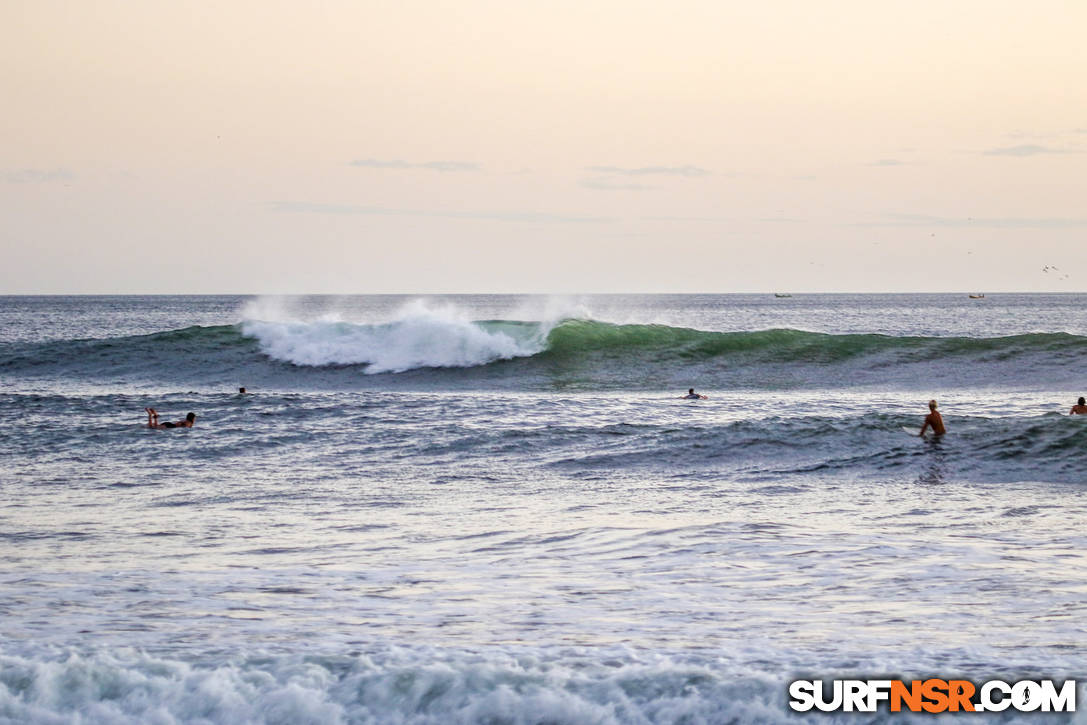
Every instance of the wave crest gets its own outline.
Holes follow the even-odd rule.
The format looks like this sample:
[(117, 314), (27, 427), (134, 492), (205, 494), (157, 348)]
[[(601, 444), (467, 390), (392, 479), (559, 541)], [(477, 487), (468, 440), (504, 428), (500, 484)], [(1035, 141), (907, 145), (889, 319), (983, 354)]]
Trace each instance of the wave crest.
[(304, 321), (244, 321), (241, 326), (243, 334), (256, 339), (262, 351), (271, 358), (301, 366), (366, 365), (366, 373), (401, 372), (418, 368), (473, 367), (501, 360), (532, 356), (544, 350), (553, 322), (472, 321), (453, 308), (431, 308), (420, 302), (410, 306), (394, 321), (381, 324), (367, 324), (334, 320)]
[(787, 329), (744, 331), (709, 331), (658, 324), (619, 324), (592, 319), (578, 309), (524, 311), (528, 320), (476, 320), (464, 311), (419, 300), (387, 318), (351, 319), (343, 312), (315, 315), (312, 309), (285, 310), (266, 305), (246, 310), (239, 325), (202, 326), (108, 339), (84, 339), (0, 344), (0, 369), (7, 375), (33, 379), (129, 380), (174, 385), (297, 387), (368, 387), (369, 375), (410, 373), (411, 384), (433, 389), (464, 387), (511, 389), (684, 389), (691, 387), (724, 389), (865, 386), (949, 387), (1027, 385), (1055, 388), (1078, 387), (1082, 374), (1080, 360), (1087, 351), (1087, 337), (1063, 333), (1032, 333), (1002, 337), (901, 337), (879, 334), (838, 334)]

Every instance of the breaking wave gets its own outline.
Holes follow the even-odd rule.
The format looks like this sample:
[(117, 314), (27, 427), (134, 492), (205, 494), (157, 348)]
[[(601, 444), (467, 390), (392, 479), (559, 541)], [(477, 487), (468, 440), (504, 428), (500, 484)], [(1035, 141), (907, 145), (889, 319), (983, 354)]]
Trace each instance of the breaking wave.
[(890, 384), (910, 387), (989, 386), (1039, 384), (1077, 387), (1080, 360), (1087, 352), (1087, 337), (1063, 333), (1035, 333), (1001, 337), (934, 337), (822, 333), (790, 329), (718, 332), (656, 324), (618, 324), (590, 319), (557, 317), (552, 320), (472, 320), (456, 309), (432, 309), (418, 303), (391, 320), (377, 323), (325, 318), (314, 320), (249, 318), (235, 325), (195, 326), (147, 335), (0, 345), (0, 371), (12, 376), (171, 381), (188, 384), (245, 384), (272, 387), (373, 387), (392, 374), (399, 384), (435, 389), (472, 387), (510, 389), (651, 389), (675, 387), (786, 389)]

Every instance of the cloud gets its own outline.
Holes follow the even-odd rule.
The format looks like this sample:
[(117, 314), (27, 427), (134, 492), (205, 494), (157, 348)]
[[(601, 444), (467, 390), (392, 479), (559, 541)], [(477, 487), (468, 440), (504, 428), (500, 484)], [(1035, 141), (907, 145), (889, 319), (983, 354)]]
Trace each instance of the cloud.
[(31, 183), (49, 183), (72, 180), (73, 176), (68, 170), (58, 168), (50, 170), (28, 169), (23, 169), (12, 171), (5, 173), (3, 177), (6, 182), (18, 184)]
[(513, 222), (572, 224), (593, 223), (611, 223), (613, 219), (605, 217), (582, 217), (533, 212), (465, 212), (434, 210), (399, 209), (345, 204), (334, 204), (282, 201), (276, 201), (269, 204), (272, 211), (284, 213), (301, 213), (335, 215), (366, 215), (416, 217)]
[(1087, 218), (1061, 217), (1006, 217), (1002, 218), (962, 217), (945, 217), (911, 214), (885, 214), (885, 221), (860, 224), (856, 226), (894, 227), (996, 228), (1015, 229), (1064, 229), (1087, 228)]
[(666, 175), (690, 177), (706, 176), (710, 174), (708, 170), (695, 166), (688, 165), (672, 167), (660, 166), (629, 168), (607, 166), (599, 166), (589, 167), (585, 170), (595, 173), (634, 176), (651, 175)]
[(1024, 144), (1015, 146), (998, 148), (987, 150), (981, 153), (985, 155), (996, 156), (1015, 156), (1019, 157), (1050, 154), (1062, 154), (1068, 152), (1058, 149), (1032, 144)]
[(373, 159), (352, 160), (349, 165), (357, 167), (362, 167), (384, 169), (423, 169), (444, 172), (480, 171), (481, 167), (475, 163), (455, 161), (437, 161), (418, 163), (409, 162), (401, 160), (390, 160), (386, 161)]
[(588, 189), (603, 190), (645, 191), (654, 189), (654, 187), (637, 184), (625, 184), (612, 182), (605, 178), (592, 178), (581, 181), (581, 186)]
[(652, 222), (685, 223), (743, 223), (748, 222), (771, 223), (800, 223), (805, 221), (799, 218), (781, 216), (748, 218), (738, 217), (694, 217), (666, 216), (643, 216), (641, 220)]

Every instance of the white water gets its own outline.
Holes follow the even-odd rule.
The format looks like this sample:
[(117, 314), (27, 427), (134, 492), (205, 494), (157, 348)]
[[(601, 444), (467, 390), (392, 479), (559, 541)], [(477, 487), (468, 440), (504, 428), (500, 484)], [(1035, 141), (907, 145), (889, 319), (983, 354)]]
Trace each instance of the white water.
[(95, 722), (123, 724), (196, 722), (205, 723), (280, 723), (287, 725), (356, 723), (430, 725), (486, 723), (582, 723), (591, 724), (648, 723), (789, 722), (781, 706), (783, 683), (766, 675), (740, 670), (725, 675), (715, 663), (661, 656), (639, 657), (621, 651), (601, 664), (598, 652), (569, 651), (561, 659), (542, 659), (532, 650), (489, 652), (487, 657), (447, 653), (434, 648), (395, 649), (372, 655), (324, 658), (261, 658), (232, 661), (210, 667), (154, 658), (131, 650), (91, 657), (74, 655), (48, 662), (0, 655), (0, 722)]
[[(393, 321), (376, 324), (346, 320), (338, 313), (325, 313), (317, 320), (299, 319), (263, 304), (246, 309), (246, 319), (242, 325), (243, 333), (258, 340), (263, 352), (273, 359), (308, 366), (367, 364), (366, 373), (400, 372), (422, 367), (472, 367), (500, 360), (534, 355), (545, 349), (547, 336), (560, 317), (518, 328), (488, 329), (472, 320), (465, 312), (451, 305), (437, 306), (418, 300), (404, 307)], [(254, 315), (266, 315), (270, 313), (281, 319), (253, 319)]]

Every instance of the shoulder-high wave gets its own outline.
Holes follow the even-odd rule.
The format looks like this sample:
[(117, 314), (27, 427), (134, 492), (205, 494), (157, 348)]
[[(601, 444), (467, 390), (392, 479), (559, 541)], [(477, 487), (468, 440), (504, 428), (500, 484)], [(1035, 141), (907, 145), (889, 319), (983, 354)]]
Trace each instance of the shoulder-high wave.
[(671, 355), (706, 358), (731, 355), (763, 355), (772, 360), (823, 363), (840, 361), (859, 356), (893, 353), (911, 359), (923, 355), (953, 356), (994, 354), (1007, 356), (1027, 353), (1063, 350), (1087, 350), (1087, 338), (1061, 333), (1041, 333), (991, 338), (949, 337), (901, 337), (878, 334), (832, 334), (789, 329), (731, 332), (714, 332), (662, 325), (627, 324), (621, 325), (589, 320), (566, 320), (549, 334), (549, 350), (556, 354), (575, 354), (588, 351), (594, 352), (648, 350)]
[(156, 381), (194, 385), (211, 380), (285, 387), (381, 387), (390, 375), (403, 384), (430, 389), (475, 387), (508, 389), (587, 388), (636, 390), (695, 386), (703, 388), (788, 388), (875, 385), (937, 386), (976, 385), (1057, 386), (1079, 380), (1081, 358), (1087, 351), (1087, 337), (1061, 333), (1036, 333), (1002, 337), (905, 337), (875, 334), (832, 334), (789, 329), (719, 332), (655, 324), (617, 324), (585, 318), (554, 321), (470, 320), (453, 315), (426, 311), (379, 324), (338, 321), (244, 321), (236, 325), (197, 326), (139, 336), (0, 345), (0, 371), (11, 376)]

